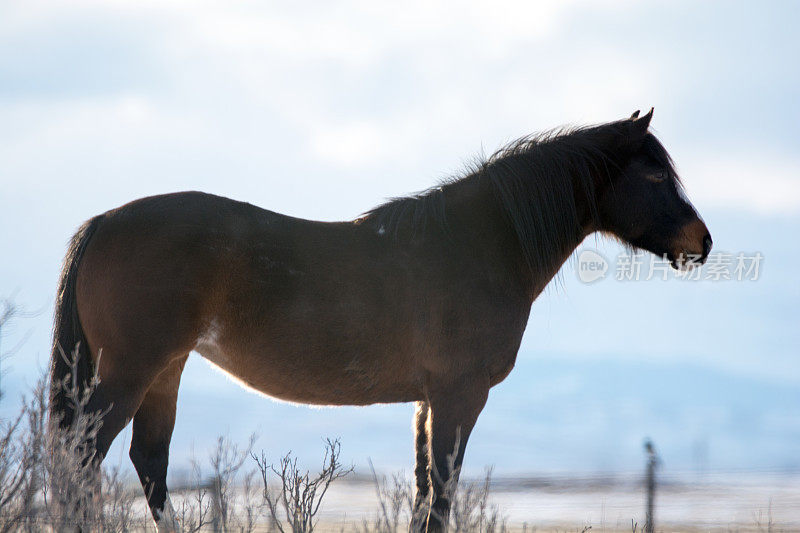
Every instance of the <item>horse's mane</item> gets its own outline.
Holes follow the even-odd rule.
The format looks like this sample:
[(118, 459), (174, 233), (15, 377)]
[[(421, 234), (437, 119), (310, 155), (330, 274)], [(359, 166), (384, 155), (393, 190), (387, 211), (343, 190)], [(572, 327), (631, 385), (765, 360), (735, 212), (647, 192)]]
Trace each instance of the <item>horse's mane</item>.
[[(433, 227), (447, 233), (446, 200), (448, 189), (466, 180), (484, 180), (489, 183), (504, 213), (515, 232), (527, 264), (534, 272), (552, 268), (557, 260), (553, 251), (574, 245), (582, 227), (575, 201), (576, 191), (585, 195), (592, 219), (598, 220), (593, 175), (620, 165), (613, 155), (601, 150), (599, 139), (613, 130), (607, 125), (556, 129), (518, 139), (469, 167), (463, 175), (448, 179), (431, 188), (408, 196), (392, 199), (364, 213), (360, 219), (360, 223), (369, 223), (377, 230), (395, 237), (401, 235), (420, 236)], [(655, 137), (648, 132), (642, 146), (643, 152), (671, 170), (672, 179), (677, 179), (669, 154)]]

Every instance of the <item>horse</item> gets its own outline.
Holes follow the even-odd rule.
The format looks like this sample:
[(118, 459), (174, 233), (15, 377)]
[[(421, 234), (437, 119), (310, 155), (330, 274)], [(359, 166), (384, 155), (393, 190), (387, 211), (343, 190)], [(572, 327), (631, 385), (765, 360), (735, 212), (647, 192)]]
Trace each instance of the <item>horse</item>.
[[(181, 373), (192, 350), (258, 392), (288, 402), (332, 406), (414, 402), (415, 509), (430, 509), (415, 529), (434, 533), (446, 529), (451, 498), (445, 485), (456, 480), (468, 439), (492, 387), (503, 381), (513, 368), (533, 302), (585, 237), (597, 232), (669, 260), (675, 269), (693, 268), (705, 261), (713, 244), (708, 229), (687, 198), (668, 152), (649, 129), (653, 111), (598, 125), (563, 128), (517, 140), (453, 178), (423, 192), (391, 200), (348, 222), (318, 222), (287, 216), (246, 203), (200, 192), (183, 192), (142, 198), (92, 218), (82, 225), (69, 244), (58, 287), (50, 381), (59, 384), (74, 371), (74, 383), (96, 383), (85, 410), (104, 412), (103, 423), (92, 444), (100, 461), (119, 432), (133, 419), (130, 454), (159, 531), (175, 527), (165, 480)], [(51, 384), (51, 420), (69, 428), (75, 414), (63, 391)], [(75, 347), (73, 371), (61, 354)]]

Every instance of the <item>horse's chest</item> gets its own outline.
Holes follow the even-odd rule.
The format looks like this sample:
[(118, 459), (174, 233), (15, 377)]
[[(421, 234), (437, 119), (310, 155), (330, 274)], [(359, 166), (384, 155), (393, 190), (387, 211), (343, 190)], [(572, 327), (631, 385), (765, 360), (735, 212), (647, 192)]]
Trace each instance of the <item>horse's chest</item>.
[(489, 374), (492, 387), (505, 379), (514, 367), (527, 321), (527, 314), (525, 310), (511, 309), (496, 315), (493, 320), (483, 322), (486, 326), (478, 330), (479, 340), (472, 338), (472, 345), (477, 346), (478, 356), (483, 358), (485, 366)]
[(517, 349), (512, 349), (498, 354), (490, 361), (488, 366), (491, 386), (496, 385), (504, 380), (514, 368), (517, 355)]

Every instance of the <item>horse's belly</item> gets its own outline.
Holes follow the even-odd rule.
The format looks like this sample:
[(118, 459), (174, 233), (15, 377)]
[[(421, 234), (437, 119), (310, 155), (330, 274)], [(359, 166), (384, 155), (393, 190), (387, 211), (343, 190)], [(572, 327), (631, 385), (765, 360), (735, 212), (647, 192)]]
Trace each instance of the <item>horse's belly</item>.
[(381, 368), (372, 361), (363, 361), (354, 356), (347, 365), (333, 367), (327, 366), (316, 360), (305, 361), (301, 358), (274, 357), (232, 353), (213, 343), (201, 342), (194, 349), (203, 357), (247, 388), (283, 401), (317, 405), (366, 405), (378, 403), (392, 403), (417, 401), (423, 399), (421, 379), (417, 379), (405, 368), (403, 373), (391, 368)]

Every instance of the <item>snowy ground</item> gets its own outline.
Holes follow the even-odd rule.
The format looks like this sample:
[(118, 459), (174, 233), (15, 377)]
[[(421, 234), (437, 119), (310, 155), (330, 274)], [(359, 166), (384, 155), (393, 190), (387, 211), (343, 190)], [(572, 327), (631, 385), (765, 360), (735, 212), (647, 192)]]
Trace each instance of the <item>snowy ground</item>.
[[(800, 531), (800, 476), (783, 474), (743, 474), (708, 475), (700, 480), (664, 480), (659, 489), (656, 501), (656, 517), (659, 530), (670, 531), (718, 530), (723, 531), (767, 531), (771, 520), (773, 531)], [(594, 477), (572, 477), (497, 479), (493, 482), (491, 501), (498, 506), (512, 528), (517, 529), (527, 523), (528, 529), (574, 531), (592, 525), (592, 531), (631, 531), (631, 520), (640, 525), (644, 523), (645, 500), (641, 482), (632, 477)], [(374, 515), (376, 507), (374, 489), (371, 484), (350, 482), (332, 487), (322, 513), (322, 521), (329, 523), (351, 522)]]
[[(692, 475), (661, 479), (656, 498), (656, 531), (671, 532), (747, 532), (800, 531), (800, 473), (760, 473), (731, 473), (704, 476), (700, 479)], [(495, 478), (492, 483), (490, 504), (497, 506), (510, 531), (547, 532), (581, 532), (591, 525), (591, 532), (630, 532), (634, 523), (640, 533), (645, 520), (645, 499), (642, 480), (632, 474), (611, 476), (570, 476)], [(319, 514), (318, 532), (366, 531), (363, 524), (371, 524), (378, 508), (375, 486), (370, 477), (353, 475), (331, 486)], [(265, 518), (255, 530), (269, 531), (268, 524)], [(145, 510), (142, 500), (137, 507), (138, 516), (144, 516)], [(173, 499), (179, 506), (182, 494), (173, 492)]]

